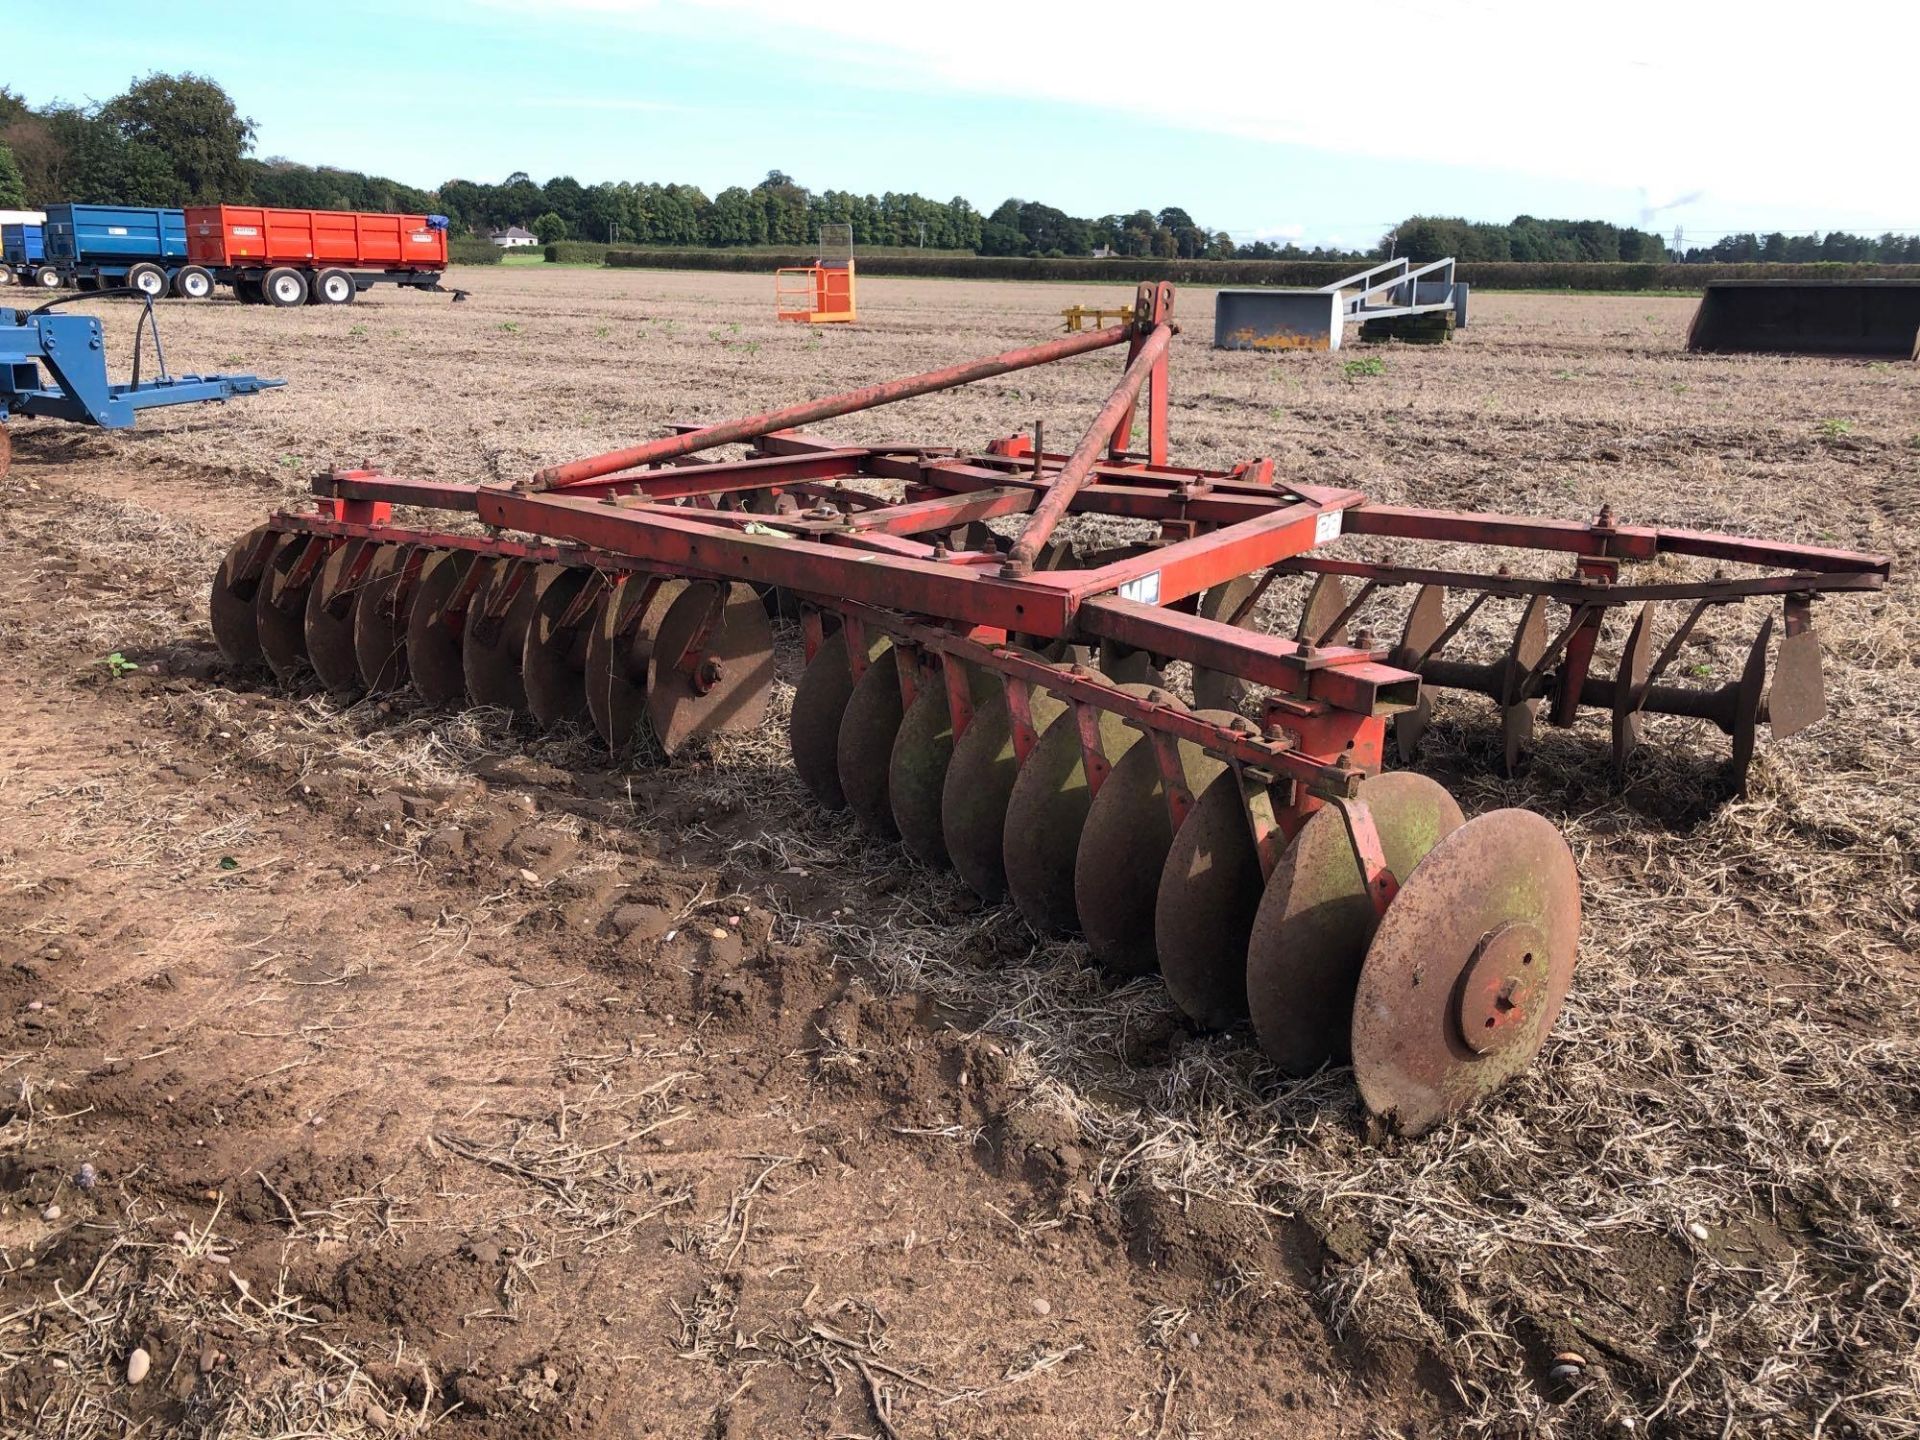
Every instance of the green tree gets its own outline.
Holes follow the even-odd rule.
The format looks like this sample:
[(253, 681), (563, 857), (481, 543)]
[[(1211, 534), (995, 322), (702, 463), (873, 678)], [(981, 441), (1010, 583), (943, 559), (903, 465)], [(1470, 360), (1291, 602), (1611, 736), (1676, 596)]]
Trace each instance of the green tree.
[(144, 146), (159, 154), (175, 179), (175, 192), (162, 203), (186, 204), (246, 200), (249, 175), (243, 161), (256, 133), (253, 121), (240, 115), (224, 89), (214, 81), (189, 73), (174, 75), (155, 72), (131, 84), (126, 92), (102, 105), (98, 118), (114, 129), (131, 146)]
[(568, 238), (568, 225), (564, 218), (556, 213), (549, 211), (537, 217), (532, 227), (536, 237), (543, 244), (552, 244)]
[(26, 189), (23, 177), (10, 148), (0, 143), (0, 208), (24, 208), (27, 203)]

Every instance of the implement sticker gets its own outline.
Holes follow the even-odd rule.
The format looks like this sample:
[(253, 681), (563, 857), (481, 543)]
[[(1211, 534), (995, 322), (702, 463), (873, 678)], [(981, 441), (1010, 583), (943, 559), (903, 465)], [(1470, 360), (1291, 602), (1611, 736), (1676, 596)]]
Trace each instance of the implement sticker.
[(1324, 544), (1342, 534), (1343, 510), (1321, 511), (1316, 517), (1314, 545)]
[(1147, 575), (1122, 584), (1117, 591), (1120, 598), (1148, 605), (1158, 605), (1160, 600), (1160, 590), (1161, 572), (1155, 571)]

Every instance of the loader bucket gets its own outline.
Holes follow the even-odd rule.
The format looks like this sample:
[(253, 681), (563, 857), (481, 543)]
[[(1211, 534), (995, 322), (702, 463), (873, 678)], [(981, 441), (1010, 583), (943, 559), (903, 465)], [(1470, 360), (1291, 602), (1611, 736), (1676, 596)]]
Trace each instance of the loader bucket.
[(1801, 280), (1746, 280), (1709, 282), (1689, 332), (1688, 350), (1705, 352), (1801, 354), (1920, 360), (1920, 281), (1867, 279), (1847, 281)]
[(1270, 351), (1304, 350), (1323, 351), (1340, 348), (1344, 323), (1342, 296), (1337, 290), (1221, 289), (1216, 296), (1214, 347), (1220, 349)]

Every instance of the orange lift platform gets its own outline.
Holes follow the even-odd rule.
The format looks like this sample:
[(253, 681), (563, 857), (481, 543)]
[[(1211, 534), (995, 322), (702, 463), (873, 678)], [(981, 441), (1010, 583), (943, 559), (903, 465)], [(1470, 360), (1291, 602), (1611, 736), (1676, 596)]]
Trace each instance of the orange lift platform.
[(821, 225), (818, 257), (814, 265), (776, 269), (776, 319), (810, 324), (851, 323), (856, 320), (855, 267), (851, 226), (847, 224), (825, 224)]

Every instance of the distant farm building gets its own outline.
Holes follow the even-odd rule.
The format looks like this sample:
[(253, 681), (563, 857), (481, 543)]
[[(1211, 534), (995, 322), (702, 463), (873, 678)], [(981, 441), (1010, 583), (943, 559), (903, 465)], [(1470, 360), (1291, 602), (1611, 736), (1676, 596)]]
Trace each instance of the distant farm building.
[(531, 232), (521, 226), (512, 226), (505, 229), (490, 232), (489, 239), (495, 245), (503, 249), (535, 246), (538, 238)]

